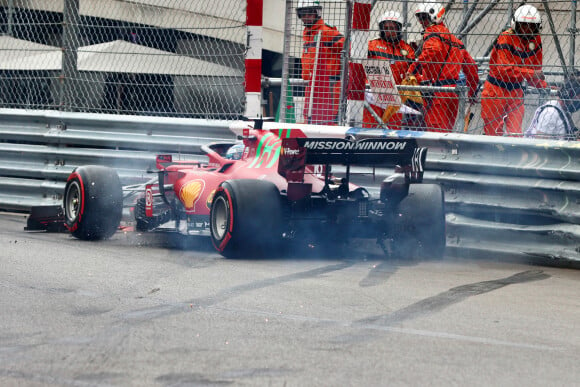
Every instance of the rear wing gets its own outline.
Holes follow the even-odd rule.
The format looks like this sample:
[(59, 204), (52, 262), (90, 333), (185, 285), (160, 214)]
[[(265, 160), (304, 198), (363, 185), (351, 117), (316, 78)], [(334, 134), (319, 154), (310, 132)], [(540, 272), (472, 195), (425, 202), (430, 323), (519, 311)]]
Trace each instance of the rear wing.
[(282, 142), (278, 172), (282, 175), (292, 180), (299, 175), (303, 175), (305, 165), (347, 165), (345, 166), (395, 167), (398, 172), (404, 172), (411, 182), (421, 182), (426, 161), (427, 149), (418, 146), (415, 138), (373, 138), (358, 141), (354, 140), (327, 138), (284, 138)]

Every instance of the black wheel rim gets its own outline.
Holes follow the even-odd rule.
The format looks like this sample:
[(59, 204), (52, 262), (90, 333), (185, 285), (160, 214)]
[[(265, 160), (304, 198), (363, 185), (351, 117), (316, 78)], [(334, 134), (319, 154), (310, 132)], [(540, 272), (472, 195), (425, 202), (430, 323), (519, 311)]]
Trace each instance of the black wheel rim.
[(69, 185), (66, 192), (65, 198), (65, 211), (67, 219), (72, 222), (77, 218), (80, 212), (81, 202), (81, 192), (79, 184), (77, 181), (72, 181)]
[(223, 196), (216, 197), (212, 207), (211, 216), (211, 229), (215, 239), (218, 240), (222, 240), (225, 236), (227, 231), (229, 212), (229, 208), (228, 204), (226, 200)]

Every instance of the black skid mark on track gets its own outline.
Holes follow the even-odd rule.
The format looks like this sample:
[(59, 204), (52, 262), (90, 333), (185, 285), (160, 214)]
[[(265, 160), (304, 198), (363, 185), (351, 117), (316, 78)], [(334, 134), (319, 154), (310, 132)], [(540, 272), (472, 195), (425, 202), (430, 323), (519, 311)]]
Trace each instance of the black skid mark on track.
[(363, 287), (367, 287), (376, 286), (383, 283), (397, 271), (398, 267), (388, 263), (382, 262), (374, 267), (369, 271), (368, 275), (359, 282), (359, 286)]
[(265, 279), (247, 284), (236, 286), (222, 291), (210, 296), (181, 302), (177, 304), (164, 305), (132, 311), (126, 314), (124, 319), (134, 321), (148, 321), (155, 318), (160, 318), (189, 311), (189, 305), (195, 308), (202, 308), (212, 306), (228, 300), (233, 297), (237, 297), (245, 293), (299, 280), (312, 278), (332, 272), (342, 270), (347, 268), (353, 266), (355, 262), (344, 262), (338, 264), (326, 266), (306, 271), (273, 278)]
[(435, 296), (430, 297), (388, 314), (370, 317), (353, 322), (350, 327), (363, 329), (363, 331), (348, 334), (340, 335), (330, 341), (336, 344), (360, 343), (371, 339), (378, 334), (382, 334), (378, 327), (391, 327), (406, 321), (439, 312), (468, 298), (497, 290), (506, 286), (516, 284), (542, 280), (552, 277), (541, 270), (531, 270), (515, 274), (509, 277), (459, 286), (448, 290)]
[(155, 379), (156, 382), (166, 386), (219, 386), (230, 385), (234, 383), (232, 381), (224, 380), (214, 380), (210, 378), (205, 375), (194, 373), (187, 374), (183, 373), (173, 373), (159, 376)]
[(407, 267), (417, 265), (419, 261), (409, 260), (410, 259), (400, 260), (392, 260), (384, 260), (375, 266), (369, 271), (368, 275), (359, 282), (359, 286), (366, 287), (377, 286), (385, 282), (393, 275), (403, 266)]
[(494, 291), (509, 285), (544, 280), (552, 277), (540, 270), (531, 270), (515, 274), (509, 277), (493, 280), (458, 286), (447, 291), (420, 301), (406, 307), (385, 315), (376, 316), (357, 321), (358, 324), (391, 325), (413, 319), (440, 311), (452, 305), (463, 301), (470, 297), (479, 295)]

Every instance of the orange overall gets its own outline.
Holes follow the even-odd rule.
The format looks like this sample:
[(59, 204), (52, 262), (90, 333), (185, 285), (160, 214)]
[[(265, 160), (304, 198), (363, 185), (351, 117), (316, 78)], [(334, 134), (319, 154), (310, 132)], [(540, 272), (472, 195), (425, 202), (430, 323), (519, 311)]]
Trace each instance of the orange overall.
[[(432, 86), (453, 87), (458, 83), (460, 71), (465, 74), (469, 98), (473, 97), (476, 92), (479, 79), (477, 72), (477, 65), (460, 40), (450, 32), (444, 23), (430, 25), (425, 29), (423, 39), (423, 47), (417, 61), (411, 67), (409, 72), (418, 76), (421, 82), (429, 82)], [(456, 92), (434, 92), (430, 102), (426, 104), (425, 119), (427, 130), (439, 132), (447, 132), (452, 130), (457, 117), (459, 101)]]
[[(408, 44), (402, 40), (395, 42), (387, 41), (381, 38), (377, 38), (369, 41), (368, 46), (368, 59), (374, 59), (389, 60), (392, 73), (397, 85), (400, 85), (411, 63), (415, 57), (414, 49)], [(395, 113), (385, 124), (391, 129), (401, 129), (403, 117), (401, 113)], [(366, 108), (363, 113), (363, 127), (379, 127), (377, 121)], [(383, 117), (384, 109), (377, 105), (371, 104), (371, 108), (379, 117)]]
[[(304, 110), (304, 118), (307, 124), (336, 124), (336, 120), (339, 106), (341, 85), (340, 79), (341, 75), (341, 54), (344, 44), (344, 36), (335, 28), (326, 24), (320, 19), (313, 25), (305, 28), (303, 32), (302, 75), (303, 79), (309, 81), (306, 88)], [(312, 107), (309, 106), (312, 99)]]
[(503, 135), (504, 120), (505, 120), (507, 134), (521, 135), (522, 131), (522, 124), (524, 113), (524, 93), (522, 89), (522, 82), (526, 80), (536, 87), (547, 87), (546, 82), (534, 76), (535, 70), (541, 69), (542, 61), (542, 48), (541, 39), (539, 35), (529, 41), (520, 37), (510, 28), (500, 34), (493, 48), (490, 58), (490, 70), (486, 82), (484, 83), (481, 101), (481, 115), (484, 122), (484, 130), (486, 135)]

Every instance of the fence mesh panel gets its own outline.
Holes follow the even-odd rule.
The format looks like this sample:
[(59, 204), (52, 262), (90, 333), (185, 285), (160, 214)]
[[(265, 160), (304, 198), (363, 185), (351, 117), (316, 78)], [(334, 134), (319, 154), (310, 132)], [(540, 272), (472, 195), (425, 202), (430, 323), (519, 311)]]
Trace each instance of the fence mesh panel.
[[(289, 11), (286, 23), (288, 30), (286, 36), (290, 38), (290, 42), (286, 44), (288, 51), (284, 53), (286, 73), (291, 80), (286, 97), (286, 103), (291, 97), (295, 104), (280, 104), (284, 108), (282, 114), (284, 121), (317, 124), (336, 124), (339, 120), (339, 116), (344, 109), (345, 98), (344, 89), (348, 84), (348, 79), (343, 79), (346, 59), (345, 31), (347, 31), (347, 3), (343, 1), (297, 1), (290, 1)], [(303, 6), (302, 10), (307, 16), (299, 19), (297, 9), (299, 5)], [(311, 10), (319, 16), (319, 21), (308, 15)]]
[[(52, 0), (0, 0), (0, 21), (3, 34), (0, 38), (0, 107), (35, 109), (57, 109), (73, 111), (236, 119), (244, 112), (244, 56), (246, 47), (245, 0), (200, 1), (170, 0)], [(350, 30), (353, 0), (286, 0), (287, 26), (284, 57), (285, 65), (281, 117), (284, 121), (380, 126), (382, 120), (387, 127), (465, 132), (479, 134), (487, 131), (483, 116), (495, 118), (505, 135), (521, 135), (533, 120), (535, 109), (555, 97), (557, 88), (565, 82), (565, 74), (575, 69), (577, 2), (555, 0), (530, 2), (541, 14), (542, 69), (548, 85), (532, 80), (513, 82), (504, 77), (501, 89), (518, 88), (500, 95), (489, 96), (490, 87), (483, 82), (489, 79), (493, 44), (501, 32), (509, 28), (514, 11), (522, 4), (512, 0), (470, 0), (439, 2), (446, 9), (444, 21), (450, 32), (462, 40), (471, 57), (475, 59), (480, 82), (474, 105), (467, 98), (469, 82), (465, 67), (457, 76), (433, 70), (422, 81), (428, 81), (418, 88), (424, 92), (426, 83), (431, 85), (432, 98), (424, 98), (422, 102), (440, 106), (431, 115), (446, 121), (446, 127), (435, 126), (437, 119), (422, 120), (430, 114), (413, 115), (413, 110), (405, 110), (405, 114), (377, 105), (378, 94), (386, 91), (366, 83), (364, 104), (352, 104), (358, 73), (353, 71), (348, 62), (361, 63), (369, 58), (366, 48), (351, 57), (349, 48), (357, 41)], [(408, 0), (399, 2), (376, 0), (373, 4), (369, 30), (365, 31), (367, 41), (380, 38), (378, 19), (388, 11), (397, 11), (403, 20), (402, 38), (412, 47), (416, 58), (422, 54), (423, 29), (415, 16), (415, 10), (423, 2)], [(297, 7), (318, 3), (324, 26), (309, 28), (297, 15)], [(404, 73), (412, 63), (399, 48), (397, 55), (377, 56), (393, 68), (403, 61), (398, 71)], [(458, 64), (456, 55), (443, 56), (441, 52), (422, 61), (423, 67), (442, 68), (437, 64)], [(397, 92), (411, 109), (422, 111), (413, 104), (413, 86), (400, 85)], [(499, 68), (499, 75), (526, 67), (517, 62), (515, 69)], [(534, 51), (539, 45), (539, 40), (534, 48), (519, 47), (515, 50)], [(451, 86), (444, 94), (436, 87)], [(522, 118), (513, 119), (513, 110)], [(500, 105), (513, 104), (501, 111)], [(463, 125), (471, 115), (470, 125)]]
[[(384, 125), (394, 129), (404, 128), (417, 130), (452, 131), (479, 134), (510, 135), (521, 136), (532, 121), (536, 108), (557, 95), (556, 91), (565, 81), (567, 72), (572, 73), (575, 67), (576, 38), (576, 2), (556, 1), (519, 2), (503, 0), (431, 2), (427, 9), (438, 4), (446, 10), (442, 21), (449, 31), (435, 30), (442, 39), (450, 38), (449, 32), (460, 39), (478, 67), (476, 73), (480, 83), (473, 84), (475, 66), (461, 66), (465, 60), (454, 51), (449, 53), (444, 49), (449, 46), (444, 40), (438, 52), (433, 50), (436, 44), (424, 44), (424, 27), (419, 23), (415, 13), (424, 2), (410, 0), (398, 2), (378, 0), (373, 2), (369, 29), (366, 33), (367, 41), (374, 41), (362, 55), (343, 53), (342, 69), (348, 66), (348, 60), (361, 64), (371, 57), (387, 61), (399, 87), (398, 92), (407, 106), (399, 111), (376, 105), (377, 94), (386, 92), (369, 84), (370, 78), (362, 74), (366, 81), (364, 106), (355, 106), (341, 122), (374, 127)], [(316, 79), (317, 86), (303, 73), (304, 63), (316, 55), (316, 47), (302, 36), (305, 25), (296, 15), (296, 8), (306, 4), (297, 0), (288, 0), (292, 14), (287, 16), (288, 35), (292, 40), (285, 58), (288, 62), (286, 74), (291, 80), (286, 99), (282, 105), (287, 121), (308, 122), (309, 105), (326, 107), (333, 114), (330, 106), (335, 100), (323, 80)], [(533, 5), (541, 16), (541, 46), (543, 57), (535, 66), (531, 56), (538, 55), (540, 40), (522, 40), (520, 47), (511, 40), (512, 48), (505, 47), (505, 42), (497, 40), (501, 32), (511, 29), (514, 12), (523, 4)], [(325, 23), (336, 25), (340, 33), (348, 35), (351, 23), (346, 21), (348, 1), (320, 1), (321, 15)], [(390, 43), (381, 39), (379, 23), (383, 16), (393, 19), (394, 15), (391, 11), (397, 12), (403, 25), (401, 37), (408, 45)], [(417, 87), (401, 85), (401, 75), (413, 68), (413, 59), (421, 64), (416, 70), (418, 81), (424, 81)], [(331, 78), (325, 62), (329, 62), (323, 43), (318, 52), (318, 76)], [(497, 50), (513, 50), (514, 63), (497, 62), (497, 52), (491, 52), (495, 42), (503, 46)], [(491, 55), (493, 74), (500, 76), (502, 94), (493, 94), (489, 83)], [(489, 121), (486, 125), (482, 117), (482, 100), (484, 108), (483, 116), (495, 118), (502, 130), (496, 132)], [(419, 89), (423, 92), (422, 107), (414, 104), (414, 91)], [(535, 69), (541, 69), (547, 85), (529, 74)], [(307, 89), (319, 87), (320, 91), (312, 98)], [(339, 101), (345, 104), (348, 90), (344, 90)], [(352, 78), (358, 74), (351, 72), (350, 93), (354, 92)], [(477, 91), (476, 98), (468, 99), (470, 91)], [(451, 87), (451, 92), (442, 92), (441, 87)], [(426, 114), (420, 115), (411, 114), (416, 110)], [(294, 105), (288, 103), (291, 93)], [(312, 116), (309, 122), (316, 123)], [(574, 114), (571, 121), (578, 117)]]
[(135, 0), (131, 1), (95, 0), (10, 1), (1, 1), (0, 19), (3, 34), (0, 38), (0, 106), (33, 109), (59, 109), (72, 111), (197, 117), (226, 119), (238, 118), (244, 111), (244, 59), (246, 40), (246, 0), (223, 0), (215, 2), (175, 0)]

